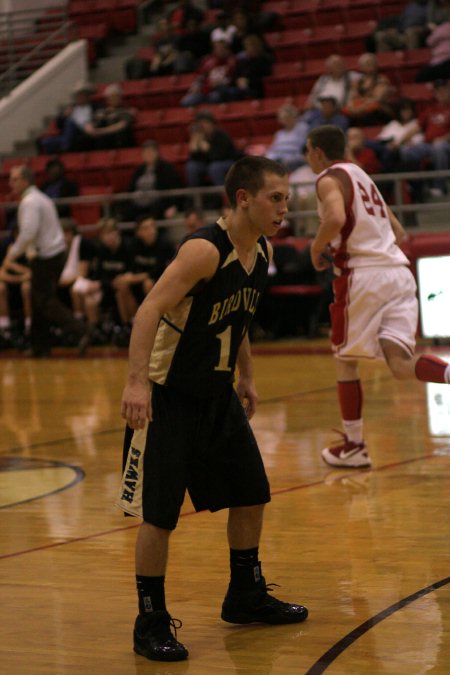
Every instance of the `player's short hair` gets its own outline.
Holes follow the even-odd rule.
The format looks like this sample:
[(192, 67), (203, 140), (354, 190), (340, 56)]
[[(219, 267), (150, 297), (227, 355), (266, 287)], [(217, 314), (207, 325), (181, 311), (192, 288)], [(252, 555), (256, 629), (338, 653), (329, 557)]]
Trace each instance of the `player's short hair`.
[(287, 169), (277, 162), (262, 156), (245, 156), (234, 163), (229, 169), (225, 178), (225, 191), (230, 204), (232, 208), (236, 208), (237, 203), (236, 194), (238, 189), (243, 189), (248, 190), (254, 196), (264, 186), (265, 174), (274, 174), (283, 177), (289, 174)]
[(332, 125), (322, 125), (314, 129), (309, 132), (308, 137), (312, 146), (321, 149), (329, 160), (337, 160), (344, 159), (346, 140), (344, 132), (339, 127)]

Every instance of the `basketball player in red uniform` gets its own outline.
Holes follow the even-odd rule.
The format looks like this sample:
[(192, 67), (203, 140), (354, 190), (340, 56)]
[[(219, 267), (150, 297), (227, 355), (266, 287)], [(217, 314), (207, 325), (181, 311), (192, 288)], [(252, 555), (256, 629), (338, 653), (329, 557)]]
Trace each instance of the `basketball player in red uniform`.
[(433, 355), (415, 356), (415, 338), (418, 316), (418, 305), (415, 280), (409, 268), (408, 260), (398, 245), (406, 234), (401, 224), (383, 200), (377, 187), (368, 175), (354, 163), (345, 161), (345, 136), (339, 128), (326, 124), (311, 131), (306, 142), (307, 161), (318, 176), (316, 184), (320, 225), (311, 247), (312, 263), (317, 271), (329, 267), (331, 257), (336, 275), (333, 286), (334, 300), (330, 308), (331, 318), (331, 340), (336, 362), (338, 396), (343, 426), (342, 441), (336, 445), (322, 450), (322, 457), (327, 464), (339, 467), (370, 467), (372, 462), (364, 439), (362, 414), (363, 394), (358, 368), (359, 359), (383, 358), (397, 379), (415, 378), (427, 382), (450, 383), (450, 365)]

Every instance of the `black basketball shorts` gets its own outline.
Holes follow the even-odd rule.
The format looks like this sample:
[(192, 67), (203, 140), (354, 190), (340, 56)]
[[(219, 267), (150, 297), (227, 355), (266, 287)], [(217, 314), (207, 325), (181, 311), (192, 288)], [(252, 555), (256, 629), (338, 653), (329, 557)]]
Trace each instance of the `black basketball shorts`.
[(128, 514), (142, 517), (144, 521), (164, 529), (175, 529), (187, 488), (196, 511), (208, 509), (212, 512), (231, 507), (259, 505), (270, 501), (270, 488), (259, 449), (241, 403), (231, 384), (220, 396), (207, 399), (199, 399), (153, 383), (152, 398), (153, 421), (140, 431), (126, 428), (124, 442), (124, 463), (121, 490), (117, 504)]

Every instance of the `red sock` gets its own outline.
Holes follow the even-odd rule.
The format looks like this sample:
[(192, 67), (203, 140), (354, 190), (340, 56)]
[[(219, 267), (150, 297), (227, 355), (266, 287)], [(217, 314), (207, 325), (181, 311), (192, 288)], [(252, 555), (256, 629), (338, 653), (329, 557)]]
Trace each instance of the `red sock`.
[(345, 381), (337, 383), (339, 403), (340, 405), (342, 419), (348, 421), (357, 420), (361, 419), (362, 414), (363, 394), (360, 379), (352, 381)]
[(448, 382), (445, 374), (449, 364), (436, 356), (430, 355), (421, 355), (415, 365), (415, 372), (417, 379), (426, 382), (444, 383)]

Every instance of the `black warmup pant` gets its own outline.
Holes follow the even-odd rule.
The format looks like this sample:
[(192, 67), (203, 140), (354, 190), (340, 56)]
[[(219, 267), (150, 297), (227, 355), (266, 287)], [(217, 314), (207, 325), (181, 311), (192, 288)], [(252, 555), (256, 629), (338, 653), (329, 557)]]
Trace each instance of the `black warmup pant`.
[(84, 331), (83, 325), (75, 319), (70, 309), (60, 301), (57, 295), (58, 281), (66, 261), (66, 253), (62, 252), (51, 258), (43, 258), (35, 257), (31, 263), (32, 278), (31, 287), (32, 320), (31, 341), (33, 350), (38, 353), (49, 351), (51, 346), (50, 335), (50, 325), (55, 324), (63, 329), (80, 337)]

